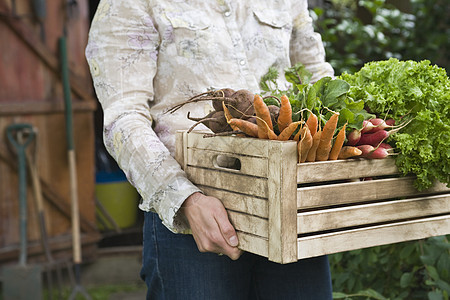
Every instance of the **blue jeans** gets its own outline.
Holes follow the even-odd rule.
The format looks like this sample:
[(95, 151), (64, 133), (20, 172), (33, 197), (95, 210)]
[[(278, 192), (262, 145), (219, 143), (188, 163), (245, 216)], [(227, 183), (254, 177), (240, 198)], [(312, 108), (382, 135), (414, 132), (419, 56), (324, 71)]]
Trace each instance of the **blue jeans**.
[(143, 265), (141, 272), (141, 276), (148, 286), (147, 299), (157, 300), (161, 299), (174, 300), (217, 300), (228, 299), (232, 300), (249, 299), (288, 299), (323, 300), (332, 299), (332, 290), (328, 259), (324, 256), (301, 260), (295, 263), (281, 265), (268, 261), (267, 258), (245, 252), (238, 260), (234, 261), (225, 256), (220, 256), (213, 253), (200, 253), (192, 236), (171, 233), (161, 222), (158, 216), (153, 213), (145, 213), (144, 232)]

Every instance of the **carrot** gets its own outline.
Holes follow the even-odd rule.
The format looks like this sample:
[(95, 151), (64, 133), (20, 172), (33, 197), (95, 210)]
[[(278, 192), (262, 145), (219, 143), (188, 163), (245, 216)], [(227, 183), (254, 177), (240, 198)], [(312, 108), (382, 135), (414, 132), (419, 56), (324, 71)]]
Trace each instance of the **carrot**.
[(292, 108), (289, 99), (286, 95), (282, 95), (280, 99), (281, 101), (279, 113), (277, 121), (278, 127), (280, 133), (292, 123)]
[(230, 123), (230, 120), (234, 118), (233, 117), (227, 107), (223, 101), (222, 103), (222, 108), (224, 112), (224, 115), (226, 119), (228, 124), (229, 124), (233, 131), (240, 130), (240, 128), (239, 127), (235, 125)]
[(335, 141), (329, 155), (329, 160), (336, 160), (344, 143), (345, 139), (345, 132), (346, 124), (344, 124), (344, 125), (341, 129), (336, 137)]
[(317, 132), (318, 126), (318, 119), (316, 115), (314, 113), (310, 112), (310, 114), (306, 122), (306, 124), (308, 127), (312, 136)]
[(320, 142), (322, 132), (320, 129), (314, 134), (313, 139), (313, 143), (307, 155), (306, 161), (309, 162), (314, 162), (316, 159), (316, 153), (318, 146)]
[(302, 163), (306, 161), (308, 153), (310, 150), (313, 144), (313, 138), (308, 127), (306, 126), (299, 131), (303, 132), (301, 134), (301, 138), (297, 145), (298, 149), (299, 162)]
[(269, 110), (267, 106), (264, 102), (261, 96), (255, 94), (253, 104), (257, 118), (258, 132), (258, 137), (260, 138), (267, 139), (268, 137), (267, 133), (268, 131), (266, 127), (266, 126), (271, 130), (273, 131), (273, 126)]
[(339, 159), (346, 159), (351, 157), (360, 156), (362, 153), (362, 151), (356, 147), (352, 146), (343, 146), (340, 151), (338, 158)]
[(284, 141), (288, 140), (298, 127), (299, 126), (302, 124), (302, 121), (296, 121), (298, 122), (293, 122), (281, 132), (278, 136), (278, 140)]
[(318, 147), (316, 151), (316, 161), (324, 161), (328, 159), (330, 151), (331, 151), (331, 143), (337, 124), (339, 116), (339, 114), (335, 112), (325, 124), (323, 128), (320, 140)]
[(239, 130), (252, 137), (258, 137), (258, 127), (259, 126), (254, 123), (241, 119), (233, 118), (228, 121), (228, 122), (233, 129), (234, 130)]

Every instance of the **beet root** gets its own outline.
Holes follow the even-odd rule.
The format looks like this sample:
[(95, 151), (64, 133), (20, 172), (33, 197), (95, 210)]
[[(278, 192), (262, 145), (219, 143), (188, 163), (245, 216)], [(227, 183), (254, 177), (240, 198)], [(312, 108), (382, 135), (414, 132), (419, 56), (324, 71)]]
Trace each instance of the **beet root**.
[(196, 118), (190, 117), (189, 112), (188, 115), (188, 119), (192, 120), (197, 122), (193, 125), (192, 125), (188, 132), (191, 132), (194, 128), (200, 124), (204, 124), (207, 127), (213, 132), (215, 133), (226, 132), (231, 130), (231, 128), (227, 122), (227, 121), (223, 112), (224, 111), (213, 111), (206, 116), (202, 118)]
[(253, 105), (254, 94), (247, 90), (242, 89), (235, 92), (230, 98), (235, 100), (235, 103), (228, 103), (227, 107), (228, 107), (231, 115), (235, 118), (247, 119), (254, 115), (255, 111)]
[[(231, 98), (231, 97), (235, 92), (233, 89), (229, 88), (224, 88), (213, 92), (211, 96), (213, 97), (222, 98)], [(212, 101), (212, 105), (215, 111), (222, 111), (223, 109), (222, 102), (224, 101)]]

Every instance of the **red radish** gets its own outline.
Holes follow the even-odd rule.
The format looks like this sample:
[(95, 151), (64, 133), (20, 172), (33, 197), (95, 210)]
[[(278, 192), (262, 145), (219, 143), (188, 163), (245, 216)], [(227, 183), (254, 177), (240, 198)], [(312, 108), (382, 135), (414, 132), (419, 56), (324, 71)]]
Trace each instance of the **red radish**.
[(371, 121), (372, 120), (364, 120), (363, 122), (363, 126), (361, 130), (360, 129), (361, 133), (364, 133), (371, 132), (375, 126)]
[(411, 120), (401, 124), (397, 126), (395, 126), (395, 121), (394, 119), (390, 119), (386, 120), (379, 118), (374, 118), (376, 119), (372, 119), (368, 120), (375, 126), (369, 131), (366, 132), (369, 133), (373, 133), (381, 130), (394, 129), (398, 128), (402, 128), (408, 124)]
[(379, 147), (377, 148), (369, 154), (367, 158), (372, 159), (380, 159), (385, 158), (390, 155), (387, 149), (380, 147)]
[(364, 145), (360, 145), (356, 147), (363, 152), (361, 154), (360, 156), (363, 157), (368, 158), (370, 155), (375, 149), (372, 145), (367, 145), (368, 144)]
[(360, 139), (358, 143), (360, 145), (371, 145), (375, 147), (377, 146), (389, 137), (390, 134), (391, 133), (385, 130), (381, 130), (374, 133), (370, 133), (362, 134)]
[(395, 124), (395, 120), (393, 119), (389, 119), (385, 120), (385, 123), (390, 126), (394, 126)]
[(367, 132), (373, 133), (382, 130), (393, 128), (393, 125), (388, 125), (384, 119), (378, 118), (374, 118), (376, 119), (371, 119), (370, 121), (374, 126), (371, 131), (369, 131)]
[(374, 127), (374, 125), (369, 121), (371, 120), (365, 120), (364, 119), (362, 128), (359, 130), (355, 129), (349, 133), (347, 137), (347, 141), (346, 145), (354, 146), (357, 145), (361, 137), (361, 134), (368, 132), (370, 132)]
[(361, 131), (356, 129), (354, 129), (348, 134), (347, 139), (347, 145), (353, 146), (357, 145), (361, 137)]
[(393, 149), (392, 146), (386, 143), (381, 143), (379, 146), (379, 147), (387, 149), (388, 151)]
[[(377, 146), (384, 141), (391, 135), (397, 132), (409, 124), (413, 119), (412, 119), (408, 121), (395, 127), (395, 128), (388, 131), (383, 129), (372, 133), (368, 133), (362, 134), (360, 139), (358, 143), (359, 145), (368, 144), (376, 147)], [(387, 127), (384, 128), (394, 128), (394, 127), (395, 126), (390, 126), (386, 125)], [(385, 124), (384, 121), (383, 119), (383, 123)]]

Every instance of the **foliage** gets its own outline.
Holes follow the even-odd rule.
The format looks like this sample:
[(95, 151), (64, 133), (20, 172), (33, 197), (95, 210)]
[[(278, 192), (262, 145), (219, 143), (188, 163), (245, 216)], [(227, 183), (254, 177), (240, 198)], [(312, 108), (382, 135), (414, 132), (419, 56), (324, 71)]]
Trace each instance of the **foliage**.
[[(292, 106), (293, 116), (293, 121), (303, 120), (307, 119), (309, 112), (313, 112), (320, 120), (324, 125), (331, 116), (333, 111), (340, 113), (338, 128), (343, 126), (346, 122), (348, 128), (356, 128), (360, 129), (364, 120), (374, 116), (368, 113), (364, 108), (364, 101), (360, 100), (356, 101), (347, 95), (350, 89), (350, 85), (345, 81), (338, 78), (324, 77), (314, 83), (309, 83), (312, 75), (300, 62), (294, 66), (285, 69), (284, 75), (287, 81), (291, 84), (288, 90), (280, 90), (276, 84), (279, 74), (274, 68), (270, 68), (267, 74), (263, 76), (260, 82), (260, 86), (263, 93), (278, 97), (284, 94), (287, 95)], [(267, 97), (265, 101), (267, 105), (273, 104), (279, 105), (272, 97)]]
[(412, 173), (416, 175), (415, 186), (420, 190), (428, 188), (437, 180), (450, 186), (450, 81), (444, 69), (430, 65), (430, 62), (425, 60), (420, 62), (410, 61), (402, 61), (392, 58), (388, 60), (367, 63), (363, 68), (354, 74), (342, 74), (341, 78), (350, 84), (350, 96), (364, 101), (366, 108), (382, 118), (392, 118), (398, 123), (410, 119), (410, 123), (398, 133), (391, 135), (388, 141), (394, 143), (399, 153), (395, 160), (400, 171), (405, 175)]
[(330, 263), (334, 290), (339, 291), (334, 293), (334, 299), (389, 299), (393, 300), (408, 299), (437, 299), (448, 300), (450, 293), (450, 244), (445, 236), (433, 237), (426, 240), (408, 242), (334, 254), (330, 256)]
[[(311, 12), (317, 26), (316, 30), (321, 33), (327, 55), (327, 59), (333, 66), (337, 75), (344, 73), (354, 73), (361, 69), (367, 62), (386, 60), (393, 57), (402, 60), (412, 60), (416, 61), (427, 60), (448, 70), (450, 69), (448, 49), (450, 45), (450, 32), (449, 19), (450, 2), (446, 0), (410, 0), (411, 13), (405, 13), (383, 0), (362, 1), (352, 0), (331, 0), (322, 8), (316, 8)], [(330, 255), (335, 299), (411, 299), (448, 300), (450, 293), (449, 287), (450, 283), (450, 245), (446, 237), (435, 237), (424, 240), (370, 248)]]
[(410, 0), (411, 13), (403, 12), (385, 0), (361, 0), (357, 1), (330, 1), (323, 7), (317, 7), (310, 12), (315, 19), (316, 30), (321, 33), (326, 50), (328, 60), (334, 68), (337, 75), (346, 72), (354, 72), (360, 69), (366, 62), (388, 59), (392, 57), (402, 60), (421, 60), (426, 59), (447, 69), (450, 67), (448, 49), (450, 45), (450, 31), (448, 11), (450, 11), (450, 2), (446, 0)]

